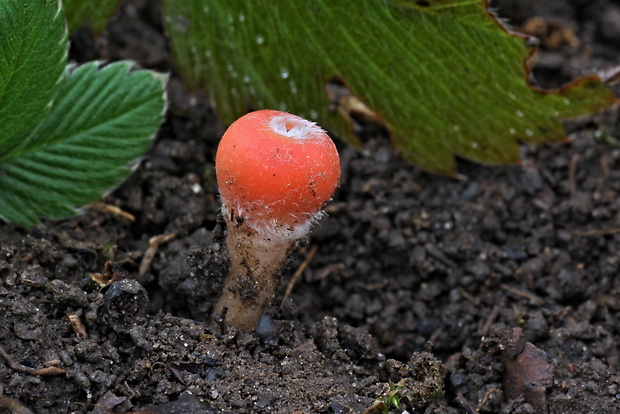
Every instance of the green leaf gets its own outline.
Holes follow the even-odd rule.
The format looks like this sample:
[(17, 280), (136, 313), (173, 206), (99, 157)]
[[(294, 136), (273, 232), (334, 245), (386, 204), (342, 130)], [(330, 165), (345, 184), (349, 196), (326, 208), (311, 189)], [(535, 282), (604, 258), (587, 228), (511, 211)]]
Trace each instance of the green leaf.
[(166, 77), (149, 71), (133, 70), (132, 63), (122, 62), (100, 67), (100, 62), (92, 62), (67, 73), (67, 30), (59, 3), (52, 0), (29, 1), (17, 0), (0, 0), (0, 217), (26, 226), (36, 224), (40, 217), (63, 218), (74, 214), (77, 207), (98, 200), (103, 192), (116, 185), (129, 175), (138, 158), (146, 151), (163, 118), (166, 104), (165, 93)]
[(99, 68), (99, 63), (91, 62), (75, 69), (61, 84), (51, 111), (37, 131), (37, 137), (0, 164), (0, 212), (4, 219), (26, 226), (36, 224), (39, 217), (64, 218), (76, 213), (74, 208), (100, 199), (102, 193), (125, 179), (136, 164), (135, 160), (147, 150), (161, 122), (165, 108), (165, 77), (150, 71), (138, 70), (131, 71), (132, 64), (125, 62), (115, 63)]
[(63, 3), (70, 32), (73, 33), (88, 21), (92, 30), (96, 34), (101, 33), (105, 28), (110, 18), (114, 13), (119, 3), (119, 0), (64, 0)]
[(455, 174), (455, 155), (490, 164), (514, 163), (519, 160), (518, 142), (561, 141), (566, 137), (559, 119), (592, 113), (615, 102), (615, 96), (595, 77), (583, 78), (560, 90), (542, 91), (529, 86), (526, 63), (531, 53), (523, 38), (508, 32), (488, 10), (485, 0), (430, 0), (426, 1), (362, 0), (315, 0), (309, 3), (297, 0), (164, 0), (165, 19), (173, 50), (182, 73), (191, 88), (204, 87), (224, 122), (230, 123), (249, 109), (271, 108), (289, 111), (313, 120), (351, 141), (356, 142), (349, 120), (330, 109), (330, 101), (325, 92), (327, 82), (334, 78), (341, 80), (353, 94), (375, 111), (388, 128), (395, 146), (413, 163), (425, 169), (444, 174)]
[(57, 1), (26, 1), (0, 0), (0, 159), (23, 143), (26, 138), (49, 111), (52, 99), (64, 74), (67, 58), (67, 36), (64, 18)]

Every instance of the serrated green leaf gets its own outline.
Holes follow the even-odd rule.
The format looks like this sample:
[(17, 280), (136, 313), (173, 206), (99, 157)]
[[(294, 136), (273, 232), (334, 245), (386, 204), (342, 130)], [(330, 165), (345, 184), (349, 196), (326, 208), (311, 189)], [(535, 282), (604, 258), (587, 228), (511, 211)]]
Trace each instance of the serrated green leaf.
[(25, 142), (27, 137), (46, 115), (49, 111), (51, 102), (64, 73), (67, 57), (67, 36), (65, 23), (58, 1), (28, 1), (0, 0), (0, 159)]
[(101, 33), (105, 28), (110, 18), (114, 13), (119, 3), (119, 0), (64, 0), (63, 4), (70, 33), (73, 33), (88, 21), (92, 30), (96, 34)]
[(90, 203), (100, 198), (103, 192), (116, 185), (128, 176), (137, 159), (147, 150), (161, 122), (165, 108), (165, 77), (146, 70), (131, 70), (132, 66), (129, 62), (114, 63), (99, 69), (97, 61), (76, 68), (61, 84), (51, 111), (37, 131), (37, 135), (26, 148), (22, 148), (0, 164), (0, 213), (4, 219), (26, 226), (37, 224), (39, 217), (62, 218), (75, 214), (75, 207)]
[(559, 119), (591, 113), (615, 102), (615, 97), (596, 77), (584, 78), (558, 91), (541, 91), (529, 86), (526, 62), (531, 52), (523, 38), (507, 32), (488, 10), (486, 0), (430, 0), (426, 1), (394, 0), (316, 0), (310, 3), (297, 0), (164, 0), (165, 19), (173, 50), (183, 75), (191, 87), (204, 87), (224, 122), (229, 123), (252, 108), (269, 108), (286, 110), (311, 119), (354, 142), (351, 125), (345, 118), (330, 110), (331, 103), (325, 93), (326, 82), (333, 78), (341, 79), (353, 93), (377, 113), (387, 126), (395, 145), (407, 159), (425, 169), (444, 174), (455, 174), (455, 155), (490, 164), (513, 163), (519, 160), (518, 142), (562, 141), (565, 135)]

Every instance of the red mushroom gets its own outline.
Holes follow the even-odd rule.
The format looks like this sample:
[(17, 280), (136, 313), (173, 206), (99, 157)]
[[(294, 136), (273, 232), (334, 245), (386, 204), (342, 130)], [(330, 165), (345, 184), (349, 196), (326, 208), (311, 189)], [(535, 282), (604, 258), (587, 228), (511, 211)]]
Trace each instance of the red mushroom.
[(214, 312), (223, 317), (227, 325), (246, 331), (253, 329), (269, 305), (276, 290), (280, 268), (296, 241), (308, 235), (312, 225), (322, 214), (322, 210), (338, 185), (340, 174), (339, 156), (334, 144), (327, 134), (314, 123), (291, 114), (272, 110), (262, 110), (247, 114), (233, 123), (223, 136), (216, 153), (216, 173), (222, 201), (222, 211), (228, 231), (226, 244), (230, 260), (230, 272), (225, 280), (222, 294), (215, 306)]

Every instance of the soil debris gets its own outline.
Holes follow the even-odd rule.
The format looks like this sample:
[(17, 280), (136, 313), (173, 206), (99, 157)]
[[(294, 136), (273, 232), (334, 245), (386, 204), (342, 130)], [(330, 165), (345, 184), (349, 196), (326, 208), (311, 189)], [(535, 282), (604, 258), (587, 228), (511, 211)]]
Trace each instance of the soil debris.
[[(123, 213), (89, 209), (73, 219), (22, 229), (7, 223), (0, 226), (0, 412), (48, 414), (130, 412), (191, 408), (227, 413), (362, 413), (380, 401), (391, 402), (391, 413), (413, 410), (437, 414), (484, 413), (559, 413), (614, 414), (620, 412), (620, 258), (620, 157), (618, 108), (566, 123), (570, 142), (561, 146), (521, 146), (523, 165), (491, 168), (460, 161), (459, 170), (467, 177), (456, 181), (429, 175), (405, 163), (377, 127), (365, 136), (362, 151), (337, 143), (342, 160), (342, 183), (305, 249), (295, 251), (276, 300), (258, 333), (211, 328), (211, 312), (227, 267), (213, 165), (216, 145), (224, 130), (204, 92), (189, 93), (177, 76), (162, 27), (158, 2), (127, 0), (100, 39), (83, 29), (72, 36), (71, 57), (78, 62), (94, 59), (131, 59), (146, 67), (171, 71), (169, 114), (148, 155), (133, 176), (103, 200)], [(541, 51), (533, 74), (537, 85), (554, 88), (590, 71), (618, 67), (617, 4), (611, 0), (575, 1), (496, 0), (492, 5), (517, 28), (535, 15), (546, 21), (560, 17), (580, 43)], [(175, 237), (148, 250), (151, 238), (174, 233)], [(515, 332), (522, 329), (514, 342), (498, 337), (498, 332)], [(496, 352), (499, 342), (514, 353)]]
[(505, 370), (503, 381), (504, 385), (504, 392), (507, 400), (514, 400), (521, 397), (534, 408), (535, 412), (543, 414), (549, 412), (546, 396), (547, 389), (552, 386), (553, 378), (553, 368), (549, 362), (547, 354), (526, 340), (521, 328), (515, 328), (500, 332), (498, 345)]

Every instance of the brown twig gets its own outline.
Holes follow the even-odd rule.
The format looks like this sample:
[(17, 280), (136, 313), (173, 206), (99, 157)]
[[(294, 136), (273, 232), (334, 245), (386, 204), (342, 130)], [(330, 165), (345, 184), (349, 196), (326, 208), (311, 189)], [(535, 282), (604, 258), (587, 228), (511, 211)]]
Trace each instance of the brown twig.
[(610, 228), (612, 229), (596, 230), (575, 230), (571, 231), (571, 234), (573, 234), (577, 236), (590, 236), (605, 235), (614, 234), (620, 232), (620, 228)]
[(160, 235), (152, 237), (149, 241), (149, 246), (145, 252), (142, 260), (140, 264), (138, 275), (143, 276), (148, 270), (160, 246), (174, 239), (177, 236), (174, 234), (169, 234), (167, 235)]
[(519, 289), (502, 283), (501, 288), (520, 297), (522, 297), (530, 300), (531, 304), (537, 306), (541, 306), (544, 304), (544, 300), (538, 296), (524, 289)]
[(289, 283), (281, 303), (282, 307), (290, 295), (296, 282), (308, 265), (316, 253), (318, 249), (318, 245), (314, 245), (310, 250), (304, 260), (294, 274)]
[(14, 361), (10, 355), (0, 346), (0, 356), (6, 363), (10, 368), (18, 372), (24, 373), (35, 376), (47, 376), (64, 374), (67, 372), (63, 369), (55, 366), (49, 366), (44, 368), (36, 369), (31, 368), (20, 364)]
[(82, 322), (78, 314), (74, 313), (67, 313), (66, 316), (76, 336), (80, 340), (84, 340), (88, 338), (88, 334), (85, 327)]
[(487, 336), (489, 332), (492, 325), (499, 314), (499, 307), (495, 306), (496, 307), (493, 307), (487, 318), (485, 322), (479, 331), (479, 335), (482, 337)]
[(135, 216), (115, 206), (101, 202), (96, 202), (90, 205), (90, 209), (105, 214), (110, 214), (122, 218), (131, 222), (135, 222)]
[(387, 412), (386, 409), (388, 409), (385, 404), (383, 400), (377, 400), (361, 414), (373, 414), (378, 413)]
[(473, 304), (476, 305), (480, 302), (476, 300), (476, 298), (464, 289), (463, 288), (459, 288), (459, 293), (467, 300)]
[(576, 180), (577, 169), (580, 159), (581, 158), (579, 154), (574, 154), (571, 159), (569, 163), (569, 176), (568, 174), (569, 182), (569, 190), (571, 194), (575, 192), (577, 187)]
[(600, 164), (603, 174), (604, 177), (608, 177), (610, 173), (609, 164), (608, 158), (606, 153), (602, 153), (599, 159), (600, 163)]
[(9, 409), (12, 413), (17, 414), (35, 414), (19, 402), (19, 401), (0, 395), (0, 407), (4, 407)]
[(332, 273), (336, 272), (345, 268), (345, 265), (342, 263), (335, 263), (324, 267), (324, 268), (317, 271), (315, 275), (313, 275), (312, 281), (320, 281), (324, 279)]

